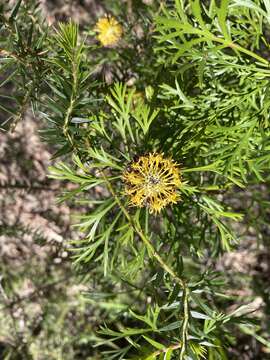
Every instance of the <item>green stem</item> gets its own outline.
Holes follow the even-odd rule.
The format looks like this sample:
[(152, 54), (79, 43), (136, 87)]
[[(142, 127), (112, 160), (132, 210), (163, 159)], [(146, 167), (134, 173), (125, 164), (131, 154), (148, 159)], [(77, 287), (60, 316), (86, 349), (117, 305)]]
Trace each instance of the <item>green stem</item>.
[(154, 358), (155, 358), (160, 355), (162, 354), (166, 354), (168, 351), (173, 350), (171, 351), (178, 349), (180, 349), (182, 347), (182, 343), (177, 343), (179, 344), (172, 345), (160, 350), (158, 350), (151, 354)]
[(30, 99), (30, 97), (35, 85), (35, 82), (31, 87), (26, 93), (23, 98), (20, 108), (17, 113), (17, 115), (14, 119), (11, 128), (11, 132), (14, 132), (17, 125), (23, 118), (27, 109), (28, 104)]
[(78, 83), (78, 66), (75, 60), (76, 54), (74, 54), (72, 61), (72, 91), (68, 108), (65, 116), (63, 128), (63, 132), (65, 136), (69, 141), (72, 146), (74, 145), (72, 137), (69, 132), (69, 121), (71, 116), (74, 109), (74, 105), (76, 100), (77, 95)]
[(137, 225), (133, 220), (115, 192), (110, 182), (102, 170), (101, 173), (104, 180), (107, 185), (108, 189), (116, 201), (121, 210), (134, 230), (145, 244), (149, 252), (152, 256), (160, 265), (164, 271), (171, 275), (172, 278), (182, 287), (183, 291), (183, 297), (182, 295), (184, 311), (183, 316), (183, 322), (181, 332), (182, 343), (173, 346), (174, 349), (181, 348), (179, 360), (183, 360), (186, 350), (189, 315), (189, 311), (188, 302), (189, 291), (186, 284), (184, 280), (182, 279), (171, 269), (157, 252), (154, 247), (151, 243), (149, 239)]
[(240, 52), (244, 53), (249, 56), (252, 57), (262, 63), (269, 65), (269, 61), (260, 56), (253, 52), (239, 45), (224, 39), (214, 36), (212, 38), (213, 41), (218, 42), (223, 44), (227, 47), (229, 47)]
[(123, 205), (118, 197), (115, 192), (103, 171), (102, 172), (103, 178), (106, 183), (109, 190), (115, 199), (121, 210), (126, 217), (132, 227), (144, 243), (146, 246), (149, 252), (156, 260), (161, 266), (164, 270), (166, 272), (171, 275), (174, 280), (184, 289), (186, 288), (186, 284), (185, 284), (184, 280), (177, 276), (177, 274), (168, 266), (157, 252), (152, 244), (145, 234), (143, 232), (135, 223), (124, 206)]
[(182, 295), (184, 310), (183, 322), (181, 331), (182, 343), (183, 341), (182, 345), (179, 359), (182, 360), (184, 359), (185, 351), (186, 353), (187, 341), (188, 329), (189, 313), (188, 298), (189, 294), (188, 292), (188, 288), (184, 288), (183, 291), (183, 297)]

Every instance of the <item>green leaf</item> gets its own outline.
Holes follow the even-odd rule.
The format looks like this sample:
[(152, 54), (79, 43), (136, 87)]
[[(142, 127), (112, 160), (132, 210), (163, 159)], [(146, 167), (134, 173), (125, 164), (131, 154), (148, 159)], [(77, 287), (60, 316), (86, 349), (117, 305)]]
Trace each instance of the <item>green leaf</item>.
[(157, 355), (153, 354), (151, 354), (146, 357), (142, 359), (144, 360), (155, 360)]
[(198, 319), (202, 319), (206, 320), (205, 319), (209, 320), (212, 318), (210, 317), (209, 316), (199, 312), (195, 311), (190, 311), (191, 316), (194, 318)]
[(9, 20), (11, 22), (13, 22), (14, 21), (16, 17), (22, 2), (22, 0), (18, 0), (16, 4), (14, 6), (11, 12), (11, 14)]
[(145, 335), (143, 335), (143, 338), (148, 342), (154, 347), (159, 350), (163, 350), (164, 349), (164, 345), (152, 339)]
[(231, 38), (229, 34), (226, 22), (227, 14), (228, 14), (229, 0), (220, 0), (220, 7), (218, 7), (216, 8), (217, 12), (218, 20), (222, 33), (226, 40), (231, 41)]
[(172, 355), (173, 353), (173, 349), (172, 348), (168, 348), (165, 353), (164, 356), (164, 360), (171, 360)]

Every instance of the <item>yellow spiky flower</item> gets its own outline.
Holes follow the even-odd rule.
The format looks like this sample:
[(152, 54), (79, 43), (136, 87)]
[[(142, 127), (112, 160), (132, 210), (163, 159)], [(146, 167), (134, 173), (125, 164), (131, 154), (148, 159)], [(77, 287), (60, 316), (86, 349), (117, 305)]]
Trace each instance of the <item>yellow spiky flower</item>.
[(178, 165), (171, 159), (164, 158), (163, 153), (150, 153), (134, 159), (126, 168), (123, 174), (123, 180), (125, 184), (125, 194), (129, 196), (131, 205), (139, 207), (147, 206), (150, 213), (158, 213), (169, 204), (177, 202), (180, 198), (177, 190), (181, 184), (181, 180), (180, 171)]
[(110, 15), (100, 18), (96, 24), (95, 29), (98, 33), (97, 38), (103, 46), (111, 46), (116, 45), (122, 36), (123, 32), (123, 28), (122, 27), (114, 17)]

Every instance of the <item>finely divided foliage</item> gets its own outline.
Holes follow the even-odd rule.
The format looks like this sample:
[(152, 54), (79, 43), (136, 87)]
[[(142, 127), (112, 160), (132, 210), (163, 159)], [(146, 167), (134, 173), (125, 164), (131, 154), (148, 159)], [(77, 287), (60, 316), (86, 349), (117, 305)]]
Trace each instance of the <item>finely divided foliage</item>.
[[(86, 274), (93, 264), (99, 272), (96, 280), (100, 289), (99, 300), (111, 307), (107, 298), (113, 299), (116, 305), (91, 341), (91, 346), (98, 347), (103, 359), (142, 359), (146, 360), (195, 359), (228, 359), (228, 349), (234, 347), (234, 332), (257, 333), (253, 321), (248, 316), (249, 308), (246, 304), (234, 310), (224, 309), (226, 286), (225, 276), (208, 268), (207, 261), (235, 248), (240, 240), (233, 224), (243, 218), (241, 213), (230, 209), (229, 203), (235, 192), (269, 179), (270, 154), (269, 129), (269, 69), (267, 33), (270, 25), (270, 7), (268, 1), (223, 0), (219, 1), (176, 0), (163, 2), (146, 16), (155, 24), (151, 41), (143, 44), (153, 59), (149, 73), (144, 69), (144, 55), (138, 59), (140, 66), (136, 66), (136, 86), (128, 82), (128, 71), (135, 71), (133, 60), (127, 55), (130, 50), (126, 43), (118, 43), (120, 37), (132, 40), (132, 35), (122, 29), (121, 21), (111, 16), (97, 21), (97, 42), (93, 41), (94, 29), (81, 29), (72, 22), (59, 24), (48, 32), (41, 27), (33, 27), (42, 39), (33, 52), (26, 53), (31, 46), (31, 39), (27, 47), (21, 45), (20, 34), (14, 23), (19, 7), (22, 15), (26, 6), (19, 1), (8, 19), (4, 19), (2, 36), (10, 32), (8, 45), (1, 60), (1, 68), (8, 73), (7, 82), (16, 75), (19, 79), (16, 91), (21, 92), (23, 85), (27, 89), (23, 97), (13, 96), (18, 105), (18, 113), (2, 105), (14, 125), (22, 108), (31, 102), (45, 124), (41, 135), (57, 147), (55, 157), (63, 156), (63, 160), (50, 169), (50, 177), (75, 184), (71, 191), (63, 193), (60, 201), (74, 201), (85, 209), (75, 217), (75, 225), (84, 235), (79, 239), (72, 239), (70, 245), (76, 271), (81, 274)], [(101, 80), (96, 71), (105, 56), (109, 58), (113, 67), (117, 67), (114, 83), (110, 85)], [(115, 33), (103, 34), (110, 22), (117, 28)], [(111, 288), (106, 293), (101, 290), (104, 279), (110, 282)], [(127, 59), (126, 68), (122, 68), (118, 58)], [(257, 340), (270, 347), (266, 340), (258, 335)], [(21, 59), (15, 67), (15, 59)]]

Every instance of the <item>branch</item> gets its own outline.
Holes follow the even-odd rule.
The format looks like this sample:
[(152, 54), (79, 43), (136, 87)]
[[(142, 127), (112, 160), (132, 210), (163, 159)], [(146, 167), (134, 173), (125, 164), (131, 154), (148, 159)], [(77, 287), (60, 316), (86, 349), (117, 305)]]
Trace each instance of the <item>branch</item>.
[(72, 147), (74, 146), (73, 140), (72, 137), (69, 132), (69, 128), (68, 127), (70, 118), (74, 109), (74, 105), (77, 97), (78, 83), (78, 66), (75, 60), (76, 55), (73, 55), (72, 64), (72, 91), (68, 108), (65, 116), (63, 128), (63, 132), (65, 136), (69, 141)]
[[(182, 278), (180, 278), (162, 258), (157, 252), (146, 235), (143, 232), (134, 222), (132, 218), (124, 206), (121, 202), (103, 171), (101, 171), (104, 180), (110, 192), (116, 201), (120, 208), (123, 213), (134, 230), (145, 244), (151, 254), (164, 270), (166, 272), (171, 275), (171, 276), (175, 281), (177, 283), (182, 287), (183, 291), (183, 307), (184, 305), (183, 322), (181, 332), (182, 344), (175, 345), (174, 348), (181, 348), (179, 360), (183, 360), (186, 351), (187, 343), (187, 338), (189, 315), (189, 310), (188, 301), (189, 291), (185, 282)], [(169, 349), (165, 349), (165, 353), (168, 350)], [(164, 352), (162, 349), (161, 353)]]
[(183, 279), (180, 278), (166, 263), (157, 252), (152, 244), (148, 238), (138, 226), (136, 225), (126, 209), (123, 205), (118, 197), (114, 191), (111, 185), (103, 171), (102, 170), (102, 175), (107, 186), (112, 195), (115, 199), (120, 208), (130, 224), (134, 230), (145, 244), (151, 254), (156, 260), (164, 270), (166, 272), (171, 275), (174, 280), (184, 289), (186, 288), (186, 285)]

